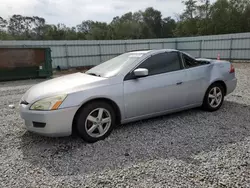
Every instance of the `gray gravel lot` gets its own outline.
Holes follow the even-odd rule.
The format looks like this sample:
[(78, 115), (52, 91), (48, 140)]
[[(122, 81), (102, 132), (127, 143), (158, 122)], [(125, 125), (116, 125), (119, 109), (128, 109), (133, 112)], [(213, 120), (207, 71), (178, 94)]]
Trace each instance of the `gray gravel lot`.
[(250, 64), (236, 64), (237, 76), (239, 82), (236, 91), (228, 97), (220, 110), (214, 113), (209, 113), (196, 109), (152, 119), (120, 126), (114, 130), (110, 137), (94, 144), (86, 144), (81, 139), (73, 137), (59, 138), (47, 138), (26, 132), (24, 124), (18, 113), (18, 109), (11, 109), (7, 106), (13, 103), (17, 105), (23, 93), (30, 87), (42, 80), (29, 80), (0, 83), (0, 187), (110, 187), (219, 187), (250, 187)]

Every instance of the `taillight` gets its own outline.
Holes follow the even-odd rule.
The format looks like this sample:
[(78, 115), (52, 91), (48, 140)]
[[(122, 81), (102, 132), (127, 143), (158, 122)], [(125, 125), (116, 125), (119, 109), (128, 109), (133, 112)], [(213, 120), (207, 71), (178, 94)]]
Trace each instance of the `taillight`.
[(235, 71), (235, 69), (232, 63), (230, 66), (230, 73), (234, 73)]

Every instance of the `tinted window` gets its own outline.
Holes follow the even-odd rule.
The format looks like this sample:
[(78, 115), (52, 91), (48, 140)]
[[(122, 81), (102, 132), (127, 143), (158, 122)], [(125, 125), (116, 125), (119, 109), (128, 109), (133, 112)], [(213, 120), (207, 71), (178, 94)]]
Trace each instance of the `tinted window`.
[(185, 54), (183, 54), (183, 58), (185, 67), (188, 68), (189, 68), (201, 65), (199, 62)]
[(179, 55), (177, 52), (170, 52), (166, 53), (163, 53), (155, 55), (149, 58), (142, 63), (138, 68), (144, 68), (148, 69), (149, 73), (149, 75), (154, 75), (179, 70), (181, 69), (181, 65)]

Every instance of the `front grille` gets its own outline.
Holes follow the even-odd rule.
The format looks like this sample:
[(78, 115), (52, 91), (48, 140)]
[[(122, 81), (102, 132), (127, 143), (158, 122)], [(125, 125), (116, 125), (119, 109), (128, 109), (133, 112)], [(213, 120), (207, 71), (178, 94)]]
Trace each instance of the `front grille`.
[(34, 127), (39, 128), (44, 128), (46, 124), (47, 123), (36, 122), (32, 122)]

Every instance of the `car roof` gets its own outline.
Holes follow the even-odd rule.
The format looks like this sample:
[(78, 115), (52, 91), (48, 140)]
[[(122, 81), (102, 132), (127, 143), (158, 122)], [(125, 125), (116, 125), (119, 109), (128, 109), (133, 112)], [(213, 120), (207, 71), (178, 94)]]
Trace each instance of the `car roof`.
[(129, 53), (134, 54), (138, 53), (142, 54), (146, 54), (152, 52), (176, 52), (179, 50), (171, 49), (156, 49), (152, 50), (139, 50), (128, 52)]
[(140, 54), (138, 53), (143, 54), (148, 53), (152, 50), (137, 50), (139, 51), (135, 51), (127, 52), (133, 54), (138, 54), (136, 53)]

